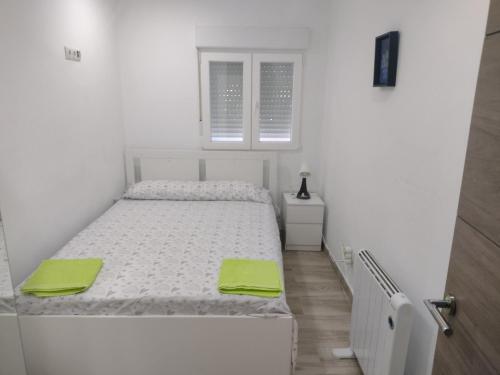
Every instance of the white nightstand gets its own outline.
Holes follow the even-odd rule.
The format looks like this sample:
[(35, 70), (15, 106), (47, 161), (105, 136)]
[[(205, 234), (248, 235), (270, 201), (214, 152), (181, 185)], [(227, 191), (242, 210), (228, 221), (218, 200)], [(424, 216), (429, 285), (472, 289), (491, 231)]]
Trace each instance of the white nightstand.
[(311, 199), (307, 200), (296, 199), (296, 193), (283, 193), (283, 218), (286, 235), (285, 250), (300, 250), (319, 251), (321, 250), (324, 209), (324, 203), (320, 197), (315, 193), (311, 193)]

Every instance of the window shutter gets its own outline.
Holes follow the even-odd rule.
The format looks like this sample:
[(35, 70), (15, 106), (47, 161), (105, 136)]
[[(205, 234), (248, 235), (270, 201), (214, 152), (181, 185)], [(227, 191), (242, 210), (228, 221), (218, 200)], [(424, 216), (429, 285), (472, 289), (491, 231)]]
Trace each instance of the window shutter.
[(274, 54), (253, 54), (252, 100), (254, 109), (252, 119), (252, 149), (295, 149), (299, 146), (300, 124), (300, 115), (302, 64), (302, 54), (284, 54), (276, 53)]
[(261, 62), (260, 67), (260, 93), (259, 116), (259, 142), (291, 142), (293, 99), (293, 89), (294, 67), (293, 63), (267, 62)]
[(251, 149), (251, 105), (252, 96), (251, 67), (252, 55), (248, 53), (237, 53), (203, 52), (200, 57), (201, 101), (203, 125), (203, 147), (207, 149)]
[(210, 120), (211, 140), (214, 142), (242, 142), (244, 134), (243, 123), (243, 62), (236, 62), (210, 61), (209, 73), (210, 79)]

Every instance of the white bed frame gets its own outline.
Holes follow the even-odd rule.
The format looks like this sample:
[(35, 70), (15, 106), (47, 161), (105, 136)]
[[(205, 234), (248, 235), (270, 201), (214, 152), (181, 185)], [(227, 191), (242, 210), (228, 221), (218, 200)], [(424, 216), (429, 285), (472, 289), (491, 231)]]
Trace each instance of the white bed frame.
[[(19, 317), (27, 368), (29, 375), (235, 375), (289, 375), (292, 371), (292, 361), (294, 322), (292, 315), (281, 314), (274, 316), (61, 316), (33, 316), (23, 315)], [(277, 178), (276, 155), (270, 152), (182, 151), (142, 149), (128, 149), (126, 153), (127, 185), (147, 179), (208, 180), (245, 180), (269, 188), (276, 202), (277, 196)]]
[(127, 184), (129, 186), (142, 180), (157, 180), (161, 179), (201, 181), (206, 180), (240, 180), (254, 183), (259, 186), (269, 189), (276, 204), (279, 196), (278, 191), (277, 157), (275, 152), (231, 151), (199, 151), (129, 148), (126, 152), (125, 157)]

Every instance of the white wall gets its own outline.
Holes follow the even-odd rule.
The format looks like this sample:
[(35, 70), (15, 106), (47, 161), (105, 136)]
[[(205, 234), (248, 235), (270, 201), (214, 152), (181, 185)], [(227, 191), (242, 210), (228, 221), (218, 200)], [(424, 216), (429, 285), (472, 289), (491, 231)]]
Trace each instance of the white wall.
[(305, 55), (304, 64), (302, 120), (302, 151), (279, 152), (280, 187), (285, 190), (298, 189), (299, 182), (298, 173), (302, 159), (309, 161), (313, 172), (311, 187), (317, 188), (318, 184), (320, 133), (324, 109), (324, 76), (327, 58), (326, 52), (330, 2), (326, 0), (251, 0), (190, 0), (162, 1), (148, 0), (144, 1), (124, 0), (119, 3), (121, 7), (118, 30), (122, 87), (123, 117), (126, 133), (126, 144), (132, 146), (201, 149), (199, 130), (198, 85), (197, 52), (195, 46), (195, 26), (240, 26), (307, 27), (311, 28), (311, 46)]
[[(416, 306), (415, 322), (410, 344), (406, 374), (430, 374), (436, 335), (436, 325), (422, 304), (422, 299), (443, 295), (457, 206), (474, 94), (485, 26), (488, 0), (448, 0), (382, 0), (376, 1), (336, 0), (331, 13), (330, 54), (325, 127), (323, 131), (323, 149), (324, 195), (328, 208), (326, 240), (334, 256), (339, 257), (341, 244), (371, 249), (381, 263), (400, 285)], [(397, 86), (392, 89), (372, 88), (374, 45), (375, 36), (398, 29), (401, 33)], [(343, 272), (350, 281), (350, 268), (343, 267)]]
[[(8, 247), (14, 282), (19, 283), (44, 258), (48, 257), (112, 203), (112, 198), (122, 193), (124, 184), (123, 149), (124, 139), (121, 117), (119, 83), (114, 46), (114, 37), (112, 3), (105, 0), (5, 0), (0, 3), (0, 102), (2, 106), (0, 113), (0, 200), (6, 231)], [(64, 55), (64, 45), (82, 49), (82, 61), (78, 63), (66, 61)]]

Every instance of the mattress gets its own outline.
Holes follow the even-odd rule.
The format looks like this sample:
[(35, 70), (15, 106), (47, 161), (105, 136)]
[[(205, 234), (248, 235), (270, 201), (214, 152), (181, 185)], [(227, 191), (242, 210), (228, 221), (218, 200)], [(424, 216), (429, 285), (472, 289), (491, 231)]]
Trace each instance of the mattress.
[(271, 204), (242, 201), (192, 201), (134, 200), (122, 199), (55, 254), (54, 258), (80, 258), (99, 257), (103, 259), (104, 265), (93, 286), (84, 293), (72, 296), (41, 298), (21, 294), (19, 285), (16, 289), (18, 314), (34, 315), (245, 315), (290, 314), (283, 292), (279, 298), (267, 298), (219, 294), (217, 287), (219, 269), (223, 258), (248, 258), (273, 260), (279, 263), (283, 277), (281, 247), (274, 209)]
[(12, 286), (8, 260), (4, 236), (3, 225), (0, 220), (0, 314), (12, 313), (16, 313), (14, 299), (14, 295)]

